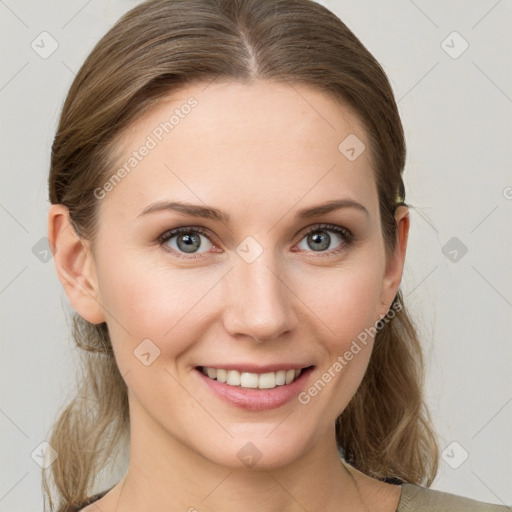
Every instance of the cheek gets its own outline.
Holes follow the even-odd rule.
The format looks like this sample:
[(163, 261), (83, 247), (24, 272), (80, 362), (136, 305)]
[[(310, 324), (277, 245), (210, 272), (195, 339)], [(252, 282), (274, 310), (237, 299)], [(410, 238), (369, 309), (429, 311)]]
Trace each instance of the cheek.
[[(174, 359), (191, 346), (194, 340), (199, 340), (204, 326), (205, 308), (211, 307), (209, 293), (223, 275), (222, 270), (163, 268), (147, 264), (148, 258), (142, 254), (129, 257), (108, 257), (99, 267), (98, 278), (101, 283), (101, 300), (105, 310), (113, 343), (123, 346), (123, 351), (132, 352), (143, 340), (150, 339), (162, 353)], [(131, 350), (125, 350), (128, 344)]]
[(324, 356), (318, 369), (316, 378), (299, 398), (299, 402), (310, 411), (323, 409), (326, 419), (333, 421), (346, 406), (356, 391), (365, 373), (371, 355), (379, 306), (382, 272), (378, 263), (360, 260), (357, 265), (347, 265), (336, 270), (330, 269), (324, 273), (316, 272), (314, 277), (301, 281), (301, 298), (319, 319), (318, 324), (323, 334), (318, 333)]
[(366, 264), (361, 261), (357, 265), (351, 264), (335, 269), (326, 269), (322, 272), (317, 271), (310, 271), (310, 276), (299, 276), (296, 285), (300, 293), (300, 298), (304, 303), (319, 320), (319, 325), (323, 330), (323, 337), (328, 344), (331, 352), (343, 352), (348, 344), (368, 327), (375, 325), (379, 309), (382, 274), (378, 263)]

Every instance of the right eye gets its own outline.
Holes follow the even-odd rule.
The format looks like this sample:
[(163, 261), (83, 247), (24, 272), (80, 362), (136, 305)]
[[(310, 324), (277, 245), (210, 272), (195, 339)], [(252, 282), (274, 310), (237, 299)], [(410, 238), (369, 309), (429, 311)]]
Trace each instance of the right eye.
[[(204, 229), (196, 227), (181, 227), (163, 233), (158, 239), (164, 250), (171, 252), (175, 252), (177, 256), (186, 258), (187, 254), (192, 255), (207, 252), (214, 246), (207, 236)], [(205, 244), (206, 246), (205, 250), (201, 251), (198, 249), (202, 249)], [(191, 256), (195, 257), (199, 256)]]

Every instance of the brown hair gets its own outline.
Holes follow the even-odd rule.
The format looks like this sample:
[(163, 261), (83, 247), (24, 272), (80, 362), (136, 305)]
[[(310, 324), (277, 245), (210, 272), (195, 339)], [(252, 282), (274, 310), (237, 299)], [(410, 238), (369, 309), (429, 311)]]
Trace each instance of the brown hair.
[[(72, 223), (79, 235), (94, 242), (98, 203), (93, 191), (112, 174), (116, 142), (123, 130), (174, 90), (188, 84), (222, 79), (249, 83), (254, 79), (306, 84), (326, 92), (355, 111), (366, 129), (378, 192), (383, 237), (387, 256), (395, 249), (397, 228), (394, 216), (397, 205), (406, 205), (402, 174), (405, 163), (405, 141), (401, 122), (389, 81), (379, 63), (336, 15), (311, 0), (152, 0), (139, 5), (123, 16), (96, 45), (76, 76), (64, 104), (52, 149), (49, 189), (50, 202), (64, 204), (69, 210)], [(422, 395), (423, 363), (416, 329), (405, 308), (399, 290), (392, 305), (397, 313), (377, 331), (370, 363), (358, 391), (337, 420), (338, 445), (345, 460), (364, 473), (380, 479), (393, 478), (429, 486), (437, 472), (438, 448)], [(85, 499), (95, 486), (99, 471), (115, 452), (122, 434), (130, 428), (126, 385), (116, 365), (106, 324), (92, 325), (74, 313), (73, 334), (85, 360), (77, 394), (60, 415), (53, 428), (49, 441), (59, 456), (42, 477), (51, 509), (50, 475), (57, 490), (57, 511), (64, 512)]]

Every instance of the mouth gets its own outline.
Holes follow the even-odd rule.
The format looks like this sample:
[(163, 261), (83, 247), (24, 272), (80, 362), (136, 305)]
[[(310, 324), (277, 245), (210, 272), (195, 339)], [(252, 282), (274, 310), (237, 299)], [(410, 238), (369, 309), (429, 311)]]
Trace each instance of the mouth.
[(242, 367), (219, 368), (214, 366), (196, 366), (196, 373), (210, 391), (217, 397), (235, 407), (253, 411), (260, 411), (274, 409), (291, 402), (305, 386), (315, 365), (292, 367), (293, 365), (258, 368), (251, 365), (247, 366)]
[(232, 369), (232, 370), (202, 366), (198, 368), (204, 375), (213, 380), (217, 380), (218, 382), (227, 384), (229, 386), (253, 389), (272, 389), (278, 386), (282, 386), (290, 384), (296, 380), (301, 374), (303, 370), (306, 370), (311, 367), (284, 370), (280, 370), (272, 372), (260, 373), (247, 372)]

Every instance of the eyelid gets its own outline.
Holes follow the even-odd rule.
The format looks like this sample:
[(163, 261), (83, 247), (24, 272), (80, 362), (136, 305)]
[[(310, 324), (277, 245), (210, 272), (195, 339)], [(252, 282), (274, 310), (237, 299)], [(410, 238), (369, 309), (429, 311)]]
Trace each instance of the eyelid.
[(319, 223), (307, 227), (300, 231), (299, 234), (301, 237), (300, 241), (305, 236), (311, 233), (324, 230), (327, 231), (333, 231), (337, 233), (341, 233), (343, 237), (345, 237), (347, 242), (351, 241), (355, 238), (352, 232), (347, 228), (338, 225), (326, 223)]
[(171, 238), (183, 232), (196, 232), (210, 239), (211, 234), (210, 231), (205, 228), (197, 226), (185, 225), (187, 226), (181, 226), (167, 230), (161, 234), (157, 238), (158, 242), (163, 243), (167, 242)]

